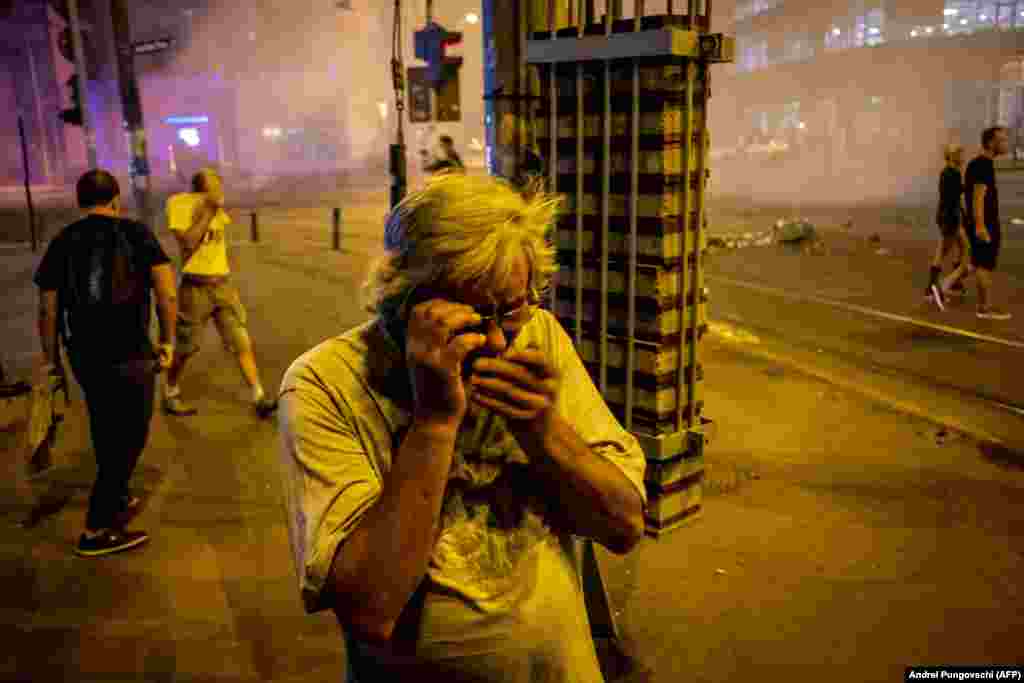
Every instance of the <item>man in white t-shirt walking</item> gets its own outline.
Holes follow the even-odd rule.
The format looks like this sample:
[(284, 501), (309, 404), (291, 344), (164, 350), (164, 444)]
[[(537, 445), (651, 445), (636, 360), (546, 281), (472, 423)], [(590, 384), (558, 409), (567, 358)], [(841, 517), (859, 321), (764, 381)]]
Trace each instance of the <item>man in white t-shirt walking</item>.
[(231, 283), (226, 242), (226, 227), (232, 221), (224, 209), (223, 185), (217, 173), (211, 169), (203, 169), (192, 178), (192, 193), (173, 195), (167, 202), (168, 225), (178, 241), (182, 254), (182, 277), (178, 296), (179, 302), (175, 356), (165, 383), (163, 406), (165, 413), (181, 416), (194, 415), (198, 410), (183, 401), (178, 383), (188, 358), (198, 351), (202, 330), (212, 317), (227, 349), (235, 355), (244, 378), (251, 388), (255, 411), (261, 417), (266, 418), (276, 410), (277, 401), (267, 398), (262, 385), (246, 323), (247, 316), (236, 287)]

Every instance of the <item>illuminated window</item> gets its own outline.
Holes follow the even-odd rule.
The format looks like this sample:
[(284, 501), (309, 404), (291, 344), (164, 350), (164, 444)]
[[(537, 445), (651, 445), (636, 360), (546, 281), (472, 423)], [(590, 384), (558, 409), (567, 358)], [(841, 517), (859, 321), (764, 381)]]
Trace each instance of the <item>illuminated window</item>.
[(977, 24), (979, 29), (990, 29), (995, 27), (996, 15), (997, 10), (995, 2), (980, 2), (978, 9)]
[(1024, 0), (944, 0), (944, 21), (943, 29), (952, 34), (974, 32), (972, 31), (997, 28), (1003, 30), (1018, 28), (1024, 28)]
[(768, 66), (769, 62), (768, 57), (767, 41), (763, 39), (757, 40), (752, 40), (748, 38), (742, 41), (740, 51), (740, 59), (737, 65), (740, 71), (753, 71)]
[(952, 34), (966, 33), (974, 30), (974, 25), (978, 18), (978, 0), (945, 0), (944, 15), (946, 19), (947, 31)]
[(884, 13), (880, 8), (876, 8), (864, 15), (856, 18), (854, 33), (852, 40), (853, 45), (857, 47), (879, 45), (884, 42)]
[(1008, 30), (1015, 27), (1017, 18), (1020, 16), (1020, 11), (1016, 5), (1020, 4), (1024, 10), (1024, 3), (1004, 2), (997, 5), (996, 12), (996, 27), (1002, 30)]

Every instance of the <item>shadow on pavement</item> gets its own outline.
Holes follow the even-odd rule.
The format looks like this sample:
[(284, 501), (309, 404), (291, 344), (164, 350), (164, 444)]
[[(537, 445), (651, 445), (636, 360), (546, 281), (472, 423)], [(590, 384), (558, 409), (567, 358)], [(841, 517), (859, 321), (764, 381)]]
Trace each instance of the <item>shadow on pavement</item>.
[(993, 442), (979, 444), (978, 448), (986, 461), (1005, 469), (1010, 469), (1024, 471), (1024, 451), (1016, 449), (1010, 448), (1002, 444)]
[(52, 482), (44, 492), (38, 498), (26, 517), (21, 523), (22, 527), (27, 529), (34, 528), (47, 518), (54, 516), (61, 512), (72, 499), (75, 493), (74, 489), (60, 483)]

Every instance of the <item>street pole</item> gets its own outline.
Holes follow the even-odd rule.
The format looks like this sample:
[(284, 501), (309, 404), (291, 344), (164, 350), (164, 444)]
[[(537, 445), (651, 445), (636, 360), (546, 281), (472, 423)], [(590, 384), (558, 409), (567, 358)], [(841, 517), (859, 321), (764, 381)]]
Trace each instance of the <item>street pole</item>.
[(407, 188), (407, 166), (404, 131), (404, 112), (405, 80), (401, 46), (402, 28), (402, 13), (401, 0), (395, 0), (393, 22), (392, 65), (392, 82), (394, 91), (397, 128), (396, 143), (389, 146), (389, 169), (391, 180), (389, 203), (392, 209), (400, 203), (405, 196)]
[(80, 97), (80, 104), (82, 115), (82, 126), (86, 147), (88, 165), (90, 169), (97, 167), (97, 156), (94, 131), (91, 122), (88, 103), (88, 90), (87, 83), (88, 79), (79, 17), (77, 0), (67, 0), (70, 21), (71, 35), (77, 73), (79, 77)]
[(24, 126), (23, 118), (21, 114), (18, 115), (18, 124), (19, 136), (21, 144), (23, 165), (24, 169), (24, 183), (28, 210), (32, 247), (34, 253), (37, 249), (37, 239), (35, 215), (30, 183), (30, 172), (28, 150)]
[(144, 221), (150, 222), (150, 202), (151, 176), (148, 162), (147, 143), (131, 38), (129, 16), (123, 0), (110, 0), (110, 15), (116, 47), (118, 83), (124, 120), (127, 131), (131, 156), (129, 174), (136, 205)]
[(46, 130), (42, 108), (40, 91), (35, 60), (31, 44), (26, 40), (26, 54), (28, 58), (31, 80), (36, 111), (36, 115), (39, 126), (44, 131), (42, 144), (39, 146), (42, 154), (43, 170), (43, 174), (46, 182), (51, 182), (53, 176), (45, 130)]

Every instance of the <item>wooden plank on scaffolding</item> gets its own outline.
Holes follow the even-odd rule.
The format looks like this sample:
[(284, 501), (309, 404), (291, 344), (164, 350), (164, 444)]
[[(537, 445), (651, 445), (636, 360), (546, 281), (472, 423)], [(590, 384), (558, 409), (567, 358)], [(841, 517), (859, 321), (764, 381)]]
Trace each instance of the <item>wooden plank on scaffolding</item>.
[(671, 27), (661, 29), (605, 35), (593, 35), (571, 40), (527, 40), (527, 62), (533, 64), (565, 62), (577, 63), (601, 60), (614, 60), (638, 58), (676, 57), (697, 58), (701, 56), (700, 36), (698, 32)]

